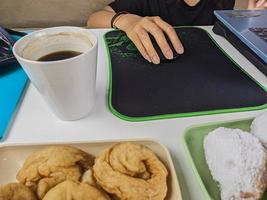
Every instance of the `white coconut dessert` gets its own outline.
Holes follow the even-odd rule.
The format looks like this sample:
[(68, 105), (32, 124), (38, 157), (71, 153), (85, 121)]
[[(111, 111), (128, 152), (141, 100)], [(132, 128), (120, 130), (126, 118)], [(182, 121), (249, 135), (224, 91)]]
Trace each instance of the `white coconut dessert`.
[(231, 129), (222, 127), (214, 130), (207, 135), (204, 140), (204, 148), (206, 160), (213, 178), (219, 185), (221, 192), (221, 200), (256, 200), (261, 198), (266, 188), (265, 178), (267, 174), (266, 166), (267, 157), (266, 150), (258, 139), (253, 135), (238, 129)]

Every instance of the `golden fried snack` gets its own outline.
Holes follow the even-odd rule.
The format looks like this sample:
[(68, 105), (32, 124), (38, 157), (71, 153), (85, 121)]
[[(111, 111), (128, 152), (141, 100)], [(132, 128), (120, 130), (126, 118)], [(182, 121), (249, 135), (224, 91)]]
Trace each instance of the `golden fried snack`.
[(37, 200), (37, 198), (35, 195), (29, 188), (22, 184), (18, 183), (11, 183), (1, 186), (0, 187), (0, 200)]
[(93, 168), (89, 169), (86, 171), (84, 173), (81, 178), (81, 182), (84, 183), (89, 184), (96, 187), (99, 187), (96, 182), (95, 178), (94, 178), (92, 169)]
[(88, 184), (78, 182), (70, 181), (64, 181), (53, 188), (47, 192), (43, 199), (44, 200), (70, 200), (110, 200), (109, 196), (103, 191), (96, 188)]
[(96, 158), (93, 168), (93, 173), (99, 185), (106, 191), (115, 195), (122, 200), (162, 200), (165, 198), (167, 191), (167, 180), (168, 172), (164, 165), (150, 149), (142, 145), (131, 143), (120, 143), (105, 151)]
[(46, 193), (46, 192), (59, 183), (68, 180), (78, 181), (83, 173), (93, 165), (94, 161), (94, 157), (91, 155), (79, 149), (73, 147), (67, 146), (52, 146), (43, 149), (32, 154), (27, 158), (23, 166), (20, 170), (17, 175), (17, 180), (22, 183), (29, 187), (35, 192), (36, 192), (38, 197), (42, 199)]

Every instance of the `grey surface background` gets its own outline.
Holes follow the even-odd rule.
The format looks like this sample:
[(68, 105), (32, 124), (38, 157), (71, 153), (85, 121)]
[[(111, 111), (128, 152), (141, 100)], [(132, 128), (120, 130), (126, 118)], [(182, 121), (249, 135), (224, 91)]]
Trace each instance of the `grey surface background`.
[[(0, 25), (13, 28), (14, 27), (19, 28), (32, 27), (36, 27), (36, 28), (53, 26), (66, 25), (85, 26), (89, 15), (93, 12), (99, 10), (113, 0), (0, 0)], [(246, 7), (248, 0), (236, 0), (236, 8), (242, 8)]]
[(8, 27), (45, 27), (63, 25), (68, 25), (85, 26), (89, 15), (93, 12), (102, 8), (113, 0), (0, 0), (0, 25)]

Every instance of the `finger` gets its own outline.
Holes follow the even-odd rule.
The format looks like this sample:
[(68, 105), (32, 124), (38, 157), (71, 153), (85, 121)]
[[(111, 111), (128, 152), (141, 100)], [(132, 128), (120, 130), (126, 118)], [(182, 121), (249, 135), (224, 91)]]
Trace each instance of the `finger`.
[(154, 48), (147, 32), (142, 28), (140, 28), (137, 33), (138, 33), (138, 36), (144, 47), (145, 47), (146, 51), (148, 54), (151, 60), (154, 64), (158, 64), (160, 63), (160, 59), (158, 55), (157, 54), (157, 53)]
[(151, 62), (151, 60), (149, 56), (148, 55), (148, 54), (145, 49), (137, 34), (133, 33), (135, 34), (129, 35), (128, 36), (132, 41), (133, 42), (140, 53), (148, 62)]
[(173, 53), (167, 41), (163, 32), (153, 21), (147, 20), (142, 24), (144, 29), (150, 33), (151, 33), (153, 37), (154, 37), (162, 52), (167, 59), (173, 59)]
[(173, 46), (178, 54), (180, 54), (184, 53), (184, 49), (182, 44), (179, 38), (178, 37), (176, 32), (173, 27), (164, 21), (159, 17), (155, 17), (154, 20), (157, 25), (166, 33), (171, 41)]
[(248, 9), (254, 9), (256, 6), (256, 0), (249, 0), (248, 5)]
[(267, 2), (265, 2), (264, 7), (267, 8)]
[(256, 6), (257, 8), (262, 7), (265, 2), (265, 0), (260, 0), (256, 2)]

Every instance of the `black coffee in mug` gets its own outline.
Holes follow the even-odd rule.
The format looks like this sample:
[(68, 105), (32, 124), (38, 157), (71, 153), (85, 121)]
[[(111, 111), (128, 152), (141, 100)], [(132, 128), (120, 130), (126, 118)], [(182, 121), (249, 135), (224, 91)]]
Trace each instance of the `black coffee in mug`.
[(59, 52), (54, 52), (47, 55), (43, 56), (42, 57), (37, 60), (39, 61), (55, 61), (62, 60), (70, 58), (77, 56), (81, 54), (81, 52), (73, 51), (57, 51)]

